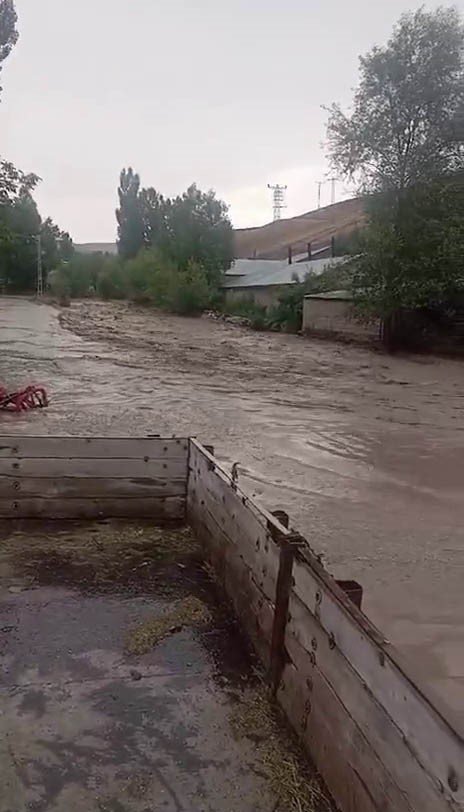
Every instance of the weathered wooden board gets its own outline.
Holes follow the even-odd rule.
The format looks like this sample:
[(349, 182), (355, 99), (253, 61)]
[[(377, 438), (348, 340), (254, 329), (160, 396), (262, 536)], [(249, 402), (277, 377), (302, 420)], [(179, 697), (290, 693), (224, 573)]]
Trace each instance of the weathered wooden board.
[(122, 478), (127, 479), (148, 478), (178, 479), (187, 476), (187, 466), (185, 461), (181, 459), (155, 459), (107, 458), (48, 458), (7, 458), (0, 459), (0, 476), (7, 476), (17, 478), (27, 477), (36, 478), (84, 477), (97, 478)]
[[(314, 705), (313, 687), (315, 674), (324, 679), (330, 686), (340, 705), (339, 714), (346, 713), (346, 725), (356, 728), (364, 738), (364, 742), (377, 757), (376, 764), (383, 783), (388, 780), (396, 785), (408, 803), (407, 807), (422, 812), (444, 812), (457, 807), (446, 800), (436, 783), (419, 763), (405, 741), (403, 731), (397, 727), (369, 689), (327, 634), (316, 618), (294, 594), (290, 601), (290, 617), (287, 627), (285, 645), (294, 665), (300, 671), (299, 678), (305, 697), (303, 704), (308, 700)], [(365, 758), (358, 767), (358, 773), (365, 783), (369, 783), (373, 759), (372, 754), (369, 759)], [(346, 759), (349, 754), (336, 754)]]
[(65, 458), (102, 459), (106, 458), (129, 459), (178, 459), (187, 460), (188, 448), (188, 440), (175, 438), (92, 438), (70, 437), (0, 437), (0, 458)]
[(267, 527), (268, 516), (251, 509), (247, 500), (235, 489), (231, 480), (212, 463), (212, 458), (195, 445), (190, 451), (190, 468), (187, 503), (188, 520), (203, 543), (216, 573), (238, 616), (264, 662), (268, 664), (274, 616), (274, 604), (279, 552), (278, 546), (270, 537)]
[[(337, 586), (308, 546), (297, 555), (285, 639), (287, 659), (278, 694), (281, 705), (311, 754), (343, 812), (464, 812), (464, 741), (409, 676), (396, 653), (379, 632)], [(209, 453), (193, 441), (189, 450), (188, 517), (208, 548), (212, 564), (263, 661), (267, 664), (273, 621), (279, 550), (268, 531), (269, 516), (245, 497)]]
[(232, 485), (230, 478), (216, 465), (212, 462), (212, 458), (200, 448), (192, 443), (190, 455), (189, 472), (188, 501), (194, 498), (198, 511), (206, 511), (214, 520), (216, 527), (222, 530), (226, 536), (235, 547), (239, 555), (250, 569), (257, 584), (271, 601), (275, 601), (275, 590), (279, 565), (279, 547), (272, 538), (268, 530), (267, 522), (272, 520), (269, 514), (262, 513), (248, 498)]
[(292, 663), (285, 667), (278, 699), (297, 733), (301, 737), (339, 806), (345, 812), (413, 812), (360, 731), (346, 712), (336, 694), (324, 680), (317, 670), (312, 670), (309, 661), (308, 666), (296, 668)]
[(127, 479), (123, 478), (62, 477), (58, 478), (41, 478), (0, 476), (0, 498), (48, 497), (63, 498), (95, 498), (99, 497), (122, 498), (148, 498), (174, 496), (186, 496), (186, 478), (170, 479), (143, 477)]
[(421, 692), (417, 685), (397, 665), (388, 645), (379, 643), (366, 627), (357, 621), (357, 611), (355, 607), (349, 608), (337, 598), (336, 591), (329, 588), (326, 577), (323, 581), (317, 572), (307, 563), (298, 561), (294, 568), (294, 590), (296, 595), (317, 618), (319, 623), (388, 716), (390, 721), (400, 730), (407, 748), (411, 751), (446, 799), (451, 803), (464, 805), (464, 741)]
[(254, 580), (251, 572), (230, 541), (219, 527), (211, 519), (206, 517), (204, 511), (197, 512), (191, 502), (189, 513), (189, 521), (199, 539), (207, 552), (207, 556), (224, 591), (231, 602), (243, 628), (249, 636), (262, 661), (267, 665), (269, 661), (270, 646), (274, 613), (274, 608)]
[(147, 517), (162, 520), (184, 519), (188, 471), (188, 441), (179, 439), (136, 438), (0, 437), (0, 517), (5, 518), (21, 517), (52, 518)]
[(0, 499), (0, 518), (6, 519), (19, 518), (78, 519), (121, 518), (154, 518), (158, 521), (164, 521), (183, 520), (185, 516), (185, 497), (150, 498), (112, 499), (108, 498), (92, 499), (33, 498), (12, 500)]
[[(237, 496), (242, 503), (248, 507), (250, 517), (253, 517), (256, 526), (267, 529), (268, 524), (273, 525), (276, 531), (284, 537), (289, 537), (293, 534), (277, 520), (275, 516), (270, 513), (261, 506), (259, 506), (233, 482), (230, 473), (224, 470), (213, 455), (195, 439), (190, 439), (190, 446), (189, 467), (190, 471), (202, 471), (206, 470), (217, 475), (219, 479), (228, 486), (228, 490), (223, 490), (221, 495), (224, 499), (225, 505), (231, 494)], [(232, 502), (231, 509), (236, 504)]]
[[(277, 577), (277, 571), (278, 563), (275, 557), (276, 552), (275, 545), (263, 540), (262, 544), (257, 550), (256, 543), (253, 547), (249, 537), (245, 531), (242, 536), (237, 535), (238, 523), (234, 520), (234, 533), (230, 532), (230, 524), (219, 521), (223, 511), (223, 504), (217, 504), (211, 497), (211, 493), (201, 474), (194, 474), (189, 487), (191, 498), (190, 503), (193, 504), (193, 497), (206, 525), (213, 534), (219, 532), (227, 539), (227, 546), (232, 545), (238, 556), (253, 574), (254, 579), (257, 585), (270, 601), (274, 601)], [(246, 511), (242, 504), (242, 510)]]

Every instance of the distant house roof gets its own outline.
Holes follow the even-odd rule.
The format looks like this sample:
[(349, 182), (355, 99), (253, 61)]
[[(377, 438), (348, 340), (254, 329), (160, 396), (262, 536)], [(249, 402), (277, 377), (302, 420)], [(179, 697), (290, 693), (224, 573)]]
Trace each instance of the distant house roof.
[(265, 272), (277, 269), (283, 267), (286, 263), (286, 261), (280, 260), (265, 260), (243, 259), (236, 259), (232, 264), (230, 269), (226, 271), (226, 276), (229, 277), (246, 276), (252, 272), (259, 271)]
[(113, 255), (117, 254), (117, 243), (106, 243), (100, 242), (98, 243), (94, 243), (74, 244), (75, 249), (79, 253), (85, 254), (100, 253), (105, 253)]
[(319, 275), (331, 265), (344, 263), (348, 257), (336, 257), (309, 261), (296, 264), (289, 264), (285, 261), (261, 260), (236, 260), (233, 268), (237, 267), (237, 262), (253, 263), (254, 268), (238, 265), (247, 271), (242, 275), (226, 273), (226, 278), (223, 288), (230, 288), (264, 287), (276, 285), (285, 285), (294, 284), (297, 280), (302, 282), (308, 274)]
[(305, 295), (304, 299), (338, 300), (351, 301), (353, 300), (353, 296), (351, 292), (346, 290), (337, 290), (335, 291), (331, 291), (314, 294)]

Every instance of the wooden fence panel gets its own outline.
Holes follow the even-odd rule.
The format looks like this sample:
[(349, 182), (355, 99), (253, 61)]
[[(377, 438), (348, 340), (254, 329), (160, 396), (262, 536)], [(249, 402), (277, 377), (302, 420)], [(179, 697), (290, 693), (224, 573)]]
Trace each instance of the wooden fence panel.
[(177, 438), (164, 439), (155, 437), (139, 438), (98, 438), (76, 437), (0, 437), (0, 458), (61, 458), (80, 458), (84, 459), (97, 458), (144, 459), (144, 457), (152, 459), (177, 459), (186, 460), (188, 452), (188, 440)]
[(106, 498), (98, 499), (65, 499), (61, 498), (53, 499), (34, 498), (15, 500), (6, 500), (0, 499), (0, 519), (25, 518), (64, 519), (140, 518), (152, 518), (158, 521), (163, 521), (183, 520), (185, 513), (185, 497), (157, 497), (140, 499), (141, 498), (119, 499)]
[(143, 498), (185, 496), (185, 477), (168, 479), (147, 477), (135, 478), (102, 478), (82, 477), (42, 478), (25, 477), (19, 478), (3, 476), (0, 480), (0, 499), (11, 498), (37, 497), (48, 498), (115, 498)]
[(252, 573), (255, 581), (269, 599), (274, 601), (279, 564), (279, 547), (272, 539), (267, 527), (267, 521), (275, 521), (270, 515), (260, 511), (238, 488), (234, 487), (232, 481), (211, 456), (192, 441), (189, 466), (189, 491), (191, 495), (195, 492), (197, 511), (203, 510), (212, 517), (217, 527), (222, 530)]
[(5, 459), (0, 459), (0, 477), (10, 477), (17, 478), (21, 477), (44, 478), (73, 477), (141, 479), (149, 477), (158, 478), (178, 478), (185, 474), (187, 467), (186, 461), (179, 459), (168, 460), (154, 459), (105, 457), (107, 458), (60, 458), (47, 457), (43, 458), (21, 459), (17, 458)]
[[(298, 683), (304, 699), (299, 708), (293, 708), (295, 724), (301, 724), (301, 709), (308, 701), (313, 712), (308, 721), (314, 726), (319, 714), (330, 718), (335, 712), (351, 734), (351, 738), (341, 737), (338, 742), (339, 758), (352, 765), (360, 751), (359, 746), (353, 754), (353, 742), (362, 742), (363, 757), (355, 769), (365, 782), (371, 781), (373, 765), (377, 765), (377, 786), (382, 787), (389, 786), (390, 797), (397, 788), (401, 795), (402, 803), (390, 808), (421, 810), (419, 812), (437, 812), (451, 808), (430, 776), (411, 752), (402, 730), (393, 722), (365, 682), (359, 676), (317, 619), (293, 593), (290, 602), (290, 609), (285, 644), (296, 672), (293, 681)], [(312, 752), (317, 743), (305, 734)], [(321, 766), (322, 773), (326, 768), (326, 764)], [(366, 757), (366, 747), (370, 753)]]
[[(409, 675), (398, 654), (338, 586), (303, 539), (303, 547), (297, 551), (285, 633), (284, 667), (277, 694), (278, 701), (319, 769), (342, 812), (464, 812), (464, 741), (446, 718)], [(189, 519), (206, 546), (212, 564), (265, 665), (269, 664), (270, 644), (275, 618), (275, 599), (280, 550), (268, 531), (269, 515), (246, 497), (206, 450), (191, 441), (187, 506)], [(299, 540), (278, 526), (286, 542)]]
[[(382, 714), (375, 716), (372, 706), (367, 719), (362, 718), (363, 706), (353, 702), (353, 712), (358, 723), (370, 729), (369, 738), (373, 747), (377, 747), (382, 760), (391, 761), (391, 744), (386, 744), (386, 731), (396, 730), (404, 745), (404, 752), (409, 752), (406, 768), (414, 758), (422, 770), (416, 774), (418, 782), (422, 778), (423, 786), (417, 788), (417, 795), (429, 793), (429, 784), (435, 796), (435, 807), (430, 799), (429, 808), (440, 809), (464, 809), (464, 742), (462, 738), (398, 663), (400, 657), (351, 603), (342, 596), (335, 584), (316, 561), (312, 564), (310, 554), (305, 553), (306, 561), (299, 561), (294, 568), (294, 595), (307, 608), (305, 619), (290, 626), (290, 632), (305, 647), (311, 646), (314, 636), (310, 638), (310, 624), (311, 616), (348, 664), (354, 677), (351, 684), (371, 695)], [(406, 784), (402, 760), (390, 765), (402, 787)], [(337, 691), (342, 692), (342, 686), (337, 681)], [(414, 806), (422, 812), (422, 806)], [(411, 784), (410, 793), (415, 790)], [(293, 602), (294, 612), (297, 604)]]
[(191, 441), (187, 506), (187, 518), (205, 545), (214, 568), (245, 629), (253, 641), (264, 662), (268, 665), (271, 644), (276, 586), (279, 567), (279, 548), (268, 530), (268, 521), (285, 535), (287, 531), (278, 524), (273, 517), (258, 508), (241, 492), (208, 452), (195, 441)]
[(175, 438), (72, 438), (42, 437), (10, 438), (0, 437), (0, 518), (62, 518), (149, 517), (163, 521), (184, 519), (185, 513), (188, 469), (188, 441)]

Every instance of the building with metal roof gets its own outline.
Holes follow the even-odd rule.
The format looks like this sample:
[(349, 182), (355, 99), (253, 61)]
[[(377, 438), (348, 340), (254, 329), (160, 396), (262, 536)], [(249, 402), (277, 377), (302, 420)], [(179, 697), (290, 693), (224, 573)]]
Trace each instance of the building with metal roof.
[(227, 274), (223, 286), (226, 295), (226, 299), (229, 303), (246, 298), (252, 298), (258, 304), (269, 307), (276, 303), (282, 290), (299, 282), (303, 282), (308, 275), (319, 275), (331, 266), (345, 263), (349, 257), (335, 257), (314, 260), (295, 264), (282, 261), (256, 260), (237, 260)]
[(282, 267), (286, 264), (286, 261), (280, 260), (265, 260), (243, 259), (235, 259), (231, 266), (226, 272), (227, 280), (231, 277), (243, 277), (248, 275), (253, 272), (260, 272), (265, 273)]
[(237, 288), (262, 287), (288, 285), (303, 281), (308, 274), (319, 275), (329, 267), (345, 263), (349, 257), (335, 257), (289, 264), (288, 262), (268, 260), (236, 260), (231, 269), (227, 272), (224, 284), (225, 289)]

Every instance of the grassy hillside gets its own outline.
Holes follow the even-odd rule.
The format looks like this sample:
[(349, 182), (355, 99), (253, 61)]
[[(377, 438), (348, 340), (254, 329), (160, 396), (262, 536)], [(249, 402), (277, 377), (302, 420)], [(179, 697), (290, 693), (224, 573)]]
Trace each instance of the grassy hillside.
[[(329, 244), (332, 235), (339, 239), (346, 237), (365, 222), (365, 217), (362, 200), (358, 199), (351, 199), (291, 218), (270, 223), (258, 228), (235, 229), (235, 258), (285, 259), (288, 253), (288, 246), (292, 246), (294, 254), (306, 252), (308, 242), (311, 242), (313, 251)], [(113, 254), (117, 253), (116, 243), (86, 243), (75, 245), (77, 250), (82, 253), (100, 252)]]
[(303, 253), (307, 250), (307, 243), (311, 242), (313, 251), (330, 243), (331, 237), (344, 238), (364, 223), (365, 217), (362, 200), (358, 199), (351, 199), (288, 219), (284, 219), (256, 228), (235, 230), (235, 254), (236, 258), (283, 259), (287, 257), (288, 247), (292, 246), (294, 254)]

